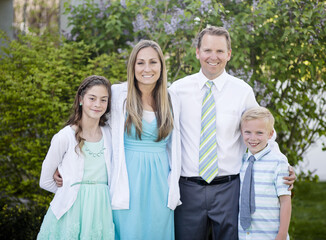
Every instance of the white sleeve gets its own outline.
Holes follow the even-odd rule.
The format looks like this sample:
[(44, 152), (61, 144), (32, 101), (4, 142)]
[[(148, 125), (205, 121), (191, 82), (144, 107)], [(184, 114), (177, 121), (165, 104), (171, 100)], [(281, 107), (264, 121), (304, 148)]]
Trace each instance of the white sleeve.
[(50, 147), (46, 156), (43, 162), (42, 167), (40, 179), (40, 187), (46, 190), (54, 193), (56, 192), (58, 187), (56, 185), (53, 175), (58, 167), (60, 163), (61, 163), (69, 145), (67, 141), (69, 141), (67, 137), (65, 137), (59, 132), (53, 136)]

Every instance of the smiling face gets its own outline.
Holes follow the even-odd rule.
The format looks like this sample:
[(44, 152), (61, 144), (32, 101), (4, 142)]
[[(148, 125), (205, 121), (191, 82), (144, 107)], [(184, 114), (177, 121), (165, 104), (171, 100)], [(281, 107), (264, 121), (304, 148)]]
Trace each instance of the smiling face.
[(108, 91), (106, 87), (102, 85), (96, 85), (87, 90), (87, 91), (83, 97), (80, 101), (82, 105), (82, 114), (83, 118), (100, 119), (100, 118), (105, 112), (108, 106)]
[(135, 63), (135, 78), (137, 79), (138, 85), (140, 88), (145, 85), (155, 87), (156, 83), (160, 77), (161, 73), (161, 64), (159, 56), (155, 49), (151, 47), (147, 47), (140, 50), (137, 55)]
[(205, 34), (202, 39), (200, 48), (196, 48), (196, 55), (197, 59), (199, 59), (203, 73), (208, 79), (212, 80), (216, 78), (222, 74), (228, 61), (230, 60), (231, 56), (231, 50), (232, 49), (228, 50), (226, 38), (225, 36), (219, 36), (215, 35)]
[(258, 118), (260, 119), (246, 120), (241, 123), (241, 131), (243, 138), (244, 142), (252, 154), (255, 154), (259, 152), (265, 148), (269, 139), (273, 136), (273, 129), (270, 129), (270, 128), (264, 118)]

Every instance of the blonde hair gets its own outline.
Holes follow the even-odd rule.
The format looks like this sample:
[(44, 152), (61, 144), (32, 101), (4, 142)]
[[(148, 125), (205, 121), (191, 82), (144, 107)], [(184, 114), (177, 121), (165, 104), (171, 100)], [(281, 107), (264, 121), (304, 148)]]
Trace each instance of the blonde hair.
[(170, 98), (167, 89), (167, 75), (165, 62), (164, 57), (162, 51), (160, 47), (156, 42), (149, 40), (142, 40), (134, 47), (130, 55), (128, 63), (127, 72), (128, 92), (126, 102), (127, 118), (125, 124), (125, 129), (130, 136), (131, 132), (131, 126), (134, 125), (136, 130), (137, 137), (141, 140), (142, 126), (142, 118), (143, 112), (142, 99), (141, 101), (142, 94), (138, 86), (137, 80), (135, 76), (135, 64), (138, 52), (142, 49), (149, 47), (153, 48), (158, 54), (160, 61), (161, 65), (161, 69), (160, 76), (152, 92), (152, 96), (154, 100), (152, 108), (153, 108), (156, 116), (157, 121), (158, 133), (158, 137), (156, 141), (160, 141), (169, 135), (173, 128), (173, 122), (172, 107)]
[(267, 108), (263, 107), (254, 107), (244, 112), (244, 113), (241, 118), (241, 127), (243, 123), (244, 122), (252, 120), (261, 119), (262, 119), (265, 121), (267, 128), (269, 131), (273, 131), (274, 127), (274, 122), (275, 122), (274, 118), (272, 114)]

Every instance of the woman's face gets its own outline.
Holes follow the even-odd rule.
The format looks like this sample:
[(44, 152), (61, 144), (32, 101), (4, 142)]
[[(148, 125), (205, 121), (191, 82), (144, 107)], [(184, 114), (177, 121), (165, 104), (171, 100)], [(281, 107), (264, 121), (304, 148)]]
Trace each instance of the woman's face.
[(151, 86), (154, 88), (160, 76), (161, 70), (161, 64), (159, 56), (157, 52), (151, 47), (147, 47), (140, 50), (137, 55), (135, 63), (135, 76), (139, 87), (144, 86)]

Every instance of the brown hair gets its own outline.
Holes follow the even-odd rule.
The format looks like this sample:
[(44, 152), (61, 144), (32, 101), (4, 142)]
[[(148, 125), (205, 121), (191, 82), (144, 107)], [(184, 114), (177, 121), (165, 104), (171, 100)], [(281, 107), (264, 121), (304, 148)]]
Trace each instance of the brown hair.
[(108, 95), (107, 108), (105, 112), (100, 118), (99, 124), (100, 126), (104, 126), (106, 121), (107, 121), (107, 113), (109, 113), (111, 108), (111, 84), (105, 77), (101, 76), (92, 75), (84, 79), (82, 83), (80, 85), (75, 96), (74, 102), (72, 108), (72, 112), (67, 122), (66, 121), (66, 126), (69, 125), (76, 125), (77, 127), (75, 134), (76, 139), (78, 144), (77, 144), (76, 149), (75, 149), (77, 153), (77, 146), (81, 150), (83, 146), (85, 139), (81, 138), (82, 128), (81, 124), (82, 114), (82, 107), (80, 104), (80, 99), (82, 99), (89, 89), (93, 87), (94, 86), (100, 85), (104, 86), (107, 90), (108, 91)]
[(203, 36), (206, 34), (212, 35), (215, 36), (225, 36), (227, 44), (228, 51), (229, 50), (231, 50), (231, 39), (229, 33), (225, 28), (221, 27), (210, 26), (202, 30), (197, 36), (197, 48), (200, 49)]

